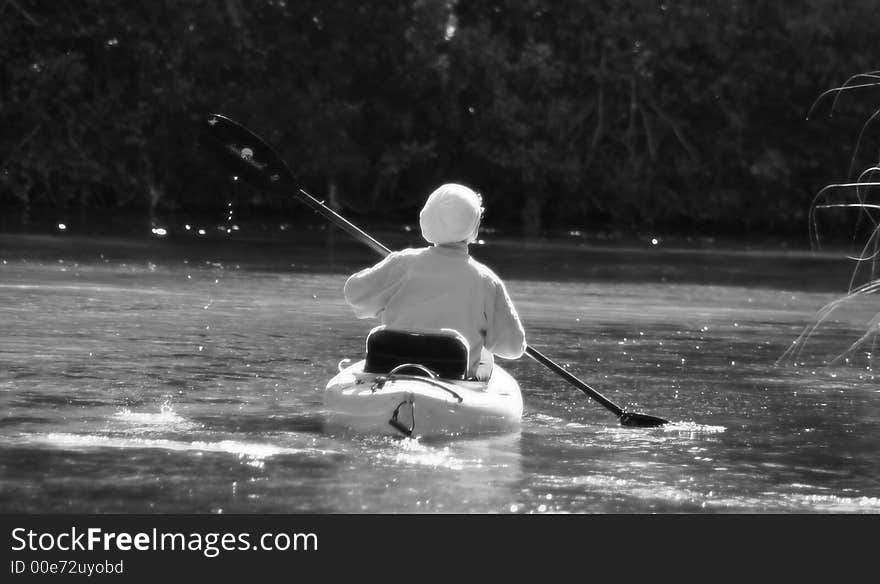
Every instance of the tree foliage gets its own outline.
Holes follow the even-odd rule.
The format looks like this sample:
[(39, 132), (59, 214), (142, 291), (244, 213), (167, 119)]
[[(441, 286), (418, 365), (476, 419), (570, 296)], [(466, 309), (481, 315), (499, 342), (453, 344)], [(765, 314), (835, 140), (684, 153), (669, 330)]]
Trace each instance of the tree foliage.
[[(585, 227), (693, 231), (802, 231), (812, 193), (848, 156), (853, 127), (806, 122), (805, 112), (820, 89), (839, 83), (848, 71), (877, 69), (870, 50), (879, 19), (871, 1), (683, 0), (679, 2), (587, 0), (405, 0), (358, 4), (339, 0), (222, 0), (157, 0), (141, 3), (82, 0), (75, 3), (19, 0), (2, 3), (0, 17), (0, 205), (101, 208), (219, 208), (230, 198), (230, 189), (196, 147), (194, 129), (204, 113), (217, 110), (240, 120), (276, 145), (311, 191), (333, 195), (348, 212), (409, 220), (429, 190), (444, 180), (466, 182), (484, 194), (491, 225), (529, 233)], [(273, 210), (279, 201), (250, 192), (252, 207)]]

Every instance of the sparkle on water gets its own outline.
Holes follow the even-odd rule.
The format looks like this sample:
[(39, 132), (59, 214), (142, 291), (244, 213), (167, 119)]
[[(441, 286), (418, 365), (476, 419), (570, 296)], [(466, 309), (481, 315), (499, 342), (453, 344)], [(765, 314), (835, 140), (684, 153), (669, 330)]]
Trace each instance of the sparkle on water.
[(880, 454), (877, 449), (880, 395), (869, 355), (854, 356), (845, 366), (823, 367), (877, 310), (867, 302), (840, 314), (824, 336), (814, 338), (799, 366), (772, 366), (815, 311), (837, 295), (828, 287), (814, 287), (804, 274), (826, 275), (826, 268), (802, 259), (785, 273), (785, 257), (690, 255), (648, 244), (650, 263), (638, 264), (639, 254), (542, 246), (517, 251), (489, 239), (478, 253), (504, 277), (524, 322), (530, 343), (625, 408), (671, 419), (671, 425), (653, 429), (622, 428), (612, 414), (531, 360), (500, 361), (522, 384), (525, 408), (521, 432), (429, 441), (352, 435), (325, 429), (321, 391), (342, 358), (358, 358), (372, 321), (354, 320), (340, 292), (346, 275), (374, 259), (354, 245), (249, 247), (243, 242), (174, 245), (172, 237), (125, 244), (115, 240), (76, 240), (65, 234), (50, 238), (0, 237), (0, 317), (5, 326), (0, 361), (0, 510), (35, 512), (355, 512), (646, 513), (757, 512), (880, 513)]

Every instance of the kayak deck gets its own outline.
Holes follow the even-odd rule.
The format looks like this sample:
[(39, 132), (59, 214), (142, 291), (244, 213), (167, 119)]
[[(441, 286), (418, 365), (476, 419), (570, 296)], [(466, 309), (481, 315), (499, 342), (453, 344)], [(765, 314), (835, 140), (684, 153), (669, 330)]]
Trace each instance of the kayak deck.
[(448, 380), (399, 373), (387, 374), (363, 373), (364, 361), (359, 361), (341, 371), (327, 383), (324, 395), (324, 405), (328, 413), (327, 421), (329, 426), (346, 428), (362, 433), (420, 437), (509, 432), (519, 428), (523, 407), (522, 397), (518, 382), (507, 372), (496, 364), (489, 382)]

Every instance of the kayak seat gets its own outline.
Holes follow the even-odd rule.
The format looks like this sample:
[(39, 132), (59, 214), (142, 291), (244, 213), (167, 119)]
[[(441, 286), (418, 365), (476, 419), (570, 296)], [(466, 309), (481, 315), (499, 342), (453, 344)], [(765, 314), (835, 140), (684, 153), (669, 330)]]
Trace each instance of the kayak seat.
[[(383, 325), (372, 330), (366, 339), (366, 356), (364, 373), (388, 374), (396, 367), (407, 364), (419, 365), (430, 370), (439, 378), (459, 380), (466, 378), (469, 361), (469, 347), (462, 334), (450, 329), (444, 329), (439, 333), (412, 332), (386, 329)], [(429, 375), (415, 366), (401, 371), (412, 375), (427, 376)]]

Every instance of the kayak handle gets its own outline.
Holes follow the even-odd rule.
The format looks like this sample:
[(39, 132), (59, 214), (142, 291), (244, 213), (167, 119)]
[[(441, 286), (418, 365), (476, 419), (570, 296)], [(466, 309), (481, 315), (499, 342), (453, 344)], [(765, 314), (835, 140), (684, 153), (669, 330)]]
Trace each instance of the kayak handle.
[(420, 364), (410, 363), (405, 363), (407, 364), (402, 364), (395, 367), (389, 372), (389, 376), (394, 375), (403, 369), (414, 368), (423, 372), (432, 380), (436, 380), (438, 376), (431, 370), (424, 366)]
[[(391, 419), (389, 420), (389, 424), (407, 437), (412, 437), (415, 430), (415, 406), (412, 394), (410, 394), (405, 400), (399, 403), (393, 412)], [(406, 426), (398, 419), (400, 408), (405, 405), (410, 405), (411, 422), (409, 427)]]

